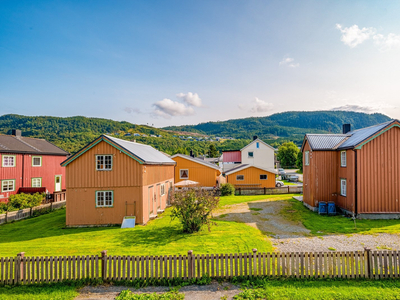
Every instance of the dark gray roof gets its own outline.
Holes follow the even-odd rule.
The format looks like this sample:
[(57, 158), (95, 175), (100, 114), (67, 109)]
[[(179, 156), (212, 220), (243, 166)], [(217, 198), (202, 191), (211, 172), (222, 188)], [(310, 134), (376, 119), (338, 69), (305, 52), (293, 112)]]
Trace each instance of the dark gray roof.
[(345, 139), (348, 135), (344, 134), (306, 134), (306, 137), (309, 143), (312, 150), (333, 150), (335, 146), (336, 146)]
[(129, 152), (147, 164), (175, 164), (175, 161), (174, 161), (166, 155), (152, 147), (148, 145), (143, 144), (129, 141), (109, 136), (104, 136), (108, 139), (112, 141), (122, 147)]
[(348, 139), (341, 144), (338, 148), (338, 150), (352, 148), (359, 144), (365, 140), (372, 136), (387, 126), (394, 121), (390, 121), (384, 123), (373, 126), (352, 131), (347, 133), (349, 137)]
[(0, 135), (0, 152), (5, 153), (22, 153), (44, 155), (60, 155), (65, 156), (70, 154), (49, 142), (43, 139), (32, 138), (28, 137), (9, 135)]

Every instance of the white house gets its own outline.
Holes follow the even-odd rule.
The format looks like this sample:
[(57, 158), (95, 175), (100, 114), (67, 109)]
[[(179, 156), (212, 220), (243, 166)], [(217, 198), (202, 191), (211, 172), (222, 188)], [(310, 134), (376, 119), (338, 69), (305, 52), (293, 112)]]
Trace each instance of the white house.
[(256, 166), (263, 168), (270, 169), (274, 169), (274, 153), (275, 149), (271, 146), (254, 136), (254, 140), (243, 148), (241, 150), (241, 164), (244, 164)]

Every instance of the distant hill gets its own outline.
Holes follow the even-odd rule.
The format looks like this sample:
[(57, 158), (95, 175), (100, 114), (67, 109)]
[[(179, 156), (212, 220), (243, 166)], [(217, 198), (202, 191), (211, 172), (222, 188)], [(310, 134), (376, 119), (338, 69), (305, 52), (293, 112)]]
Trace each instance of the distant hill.
[(379, 113), (371, 114), (343, 111), (314, 111), (310, 112), (304, 111), (294, 111), (274, 114), (266, 117), (255, 117), (240, 119), (234, 119), (225, 121), (201, 123), (197, 125), (175, 126), (166, 127), (163, 129), (178, 131), (196, 132), (203, 134), (233, 137), (239, 139), (250, 139), (255, 135), (264, 140), (270, 143), (276, 142), (280, 143), (287, 140), (291, 140), (300, 145), (306, 133), (340, 133), (342, 130), (342, 124), (350, 123), (353, 129), (357, 129), (370, 126), (392, 120), (387, 116)]

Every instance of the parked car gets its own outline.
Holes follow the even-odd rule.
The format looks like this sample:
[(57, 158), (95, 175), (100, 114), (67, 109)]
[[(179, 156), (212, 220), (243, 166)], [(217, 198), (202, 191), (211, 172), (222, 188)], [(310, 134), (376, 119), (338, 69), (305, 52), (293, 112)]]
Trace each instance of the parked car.
[(282, 180), (286, 179), (286, 173), (284, 169), (283, 168), (279, 168), (278, 171), (278, 173)]
[(286, 175), (287, 180), (293, 182), (298, 182), (299, 180), (299, 176), (295, 175)]
[(276, 187), (280, 187), (284, 186), (284, 182), (280, 181), (276, 181)]

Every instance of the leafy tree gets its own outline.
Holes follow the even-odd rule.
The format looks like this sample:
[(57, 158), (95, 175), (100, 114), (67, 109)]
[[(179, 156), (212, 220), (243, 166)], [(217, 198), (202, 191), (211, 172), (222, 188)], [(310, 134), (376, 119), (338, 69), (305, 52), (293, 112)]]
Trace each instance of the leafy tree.
[(22, 193), (18, 194), (10, 195), (9, 200), (7, 203), (1, 203), (0, 206), (0, 213), (3, 213), (7, 211), (9, 212), (27, 208), (29, 208), (37, 206), (41, 204), (45, 197), (45, 193), (41, 193), (29, 194)]
[(297, 156), (299, 152), (299, 151), (298, 147), (292, 142), (286, 142), (281, 145), (278, 149), (277, 159), (281, 162), (281, 166), (295, 166), (296, 164)]
[(301, 152), (300, 151), (297, 155), (296, 163), (297, 169), (298, 167), (300, 171), (303, 172), (303, 153)]
[(183, 232), (188, 233), (192, 233), (197, 232), (201, 229), (203, 225), (207, 225), (210, 232), (210, 226), (213, 224), (211, 220), (213, 210), (218, 207), (219, 202), (219, 198), (214, 196), (212, 192), (196, 188), (198, 189), (190, 189), (174, 193), (172, 204), (173, 206), (171, 214), (172, 220), (177, 219), (179, 220), (183, 227)]
[(219, 154), (214, 144), (210, 144), (209, 149), (209, 153), (208, 151), (209, 157), (215, 158), (213, 157), (218, 157), (218, 153)]

